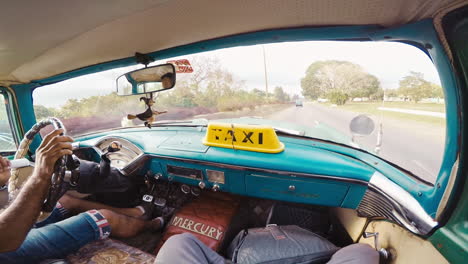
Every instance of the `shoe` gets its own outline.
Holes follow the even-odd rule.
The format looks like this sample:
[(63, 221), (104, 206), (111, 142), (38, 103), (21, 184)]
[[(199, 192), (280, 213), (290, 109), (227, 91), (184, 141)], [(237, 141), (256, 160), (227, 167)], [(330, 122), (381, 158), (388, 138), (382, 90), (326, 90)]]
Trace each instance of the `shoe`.
[(163, 229), (171, 220), (174, 212), (175, 210), (174, 208), (170, 208), (166, 207), (165, 209), (164, 207), (163, 214), (157, 218), (161, 218), (163, 223), (162, 224)]
[(153, 204), (153, 199), (148, 199), (148, 196), (150, 195), (144, 195), (143, 202), (138, 206), (135, 207), (139, 209), (143, 212), (141, 213), (143, 213), (139, 218), (143, 220), (149, 220), (153, 218), (154, 205)]

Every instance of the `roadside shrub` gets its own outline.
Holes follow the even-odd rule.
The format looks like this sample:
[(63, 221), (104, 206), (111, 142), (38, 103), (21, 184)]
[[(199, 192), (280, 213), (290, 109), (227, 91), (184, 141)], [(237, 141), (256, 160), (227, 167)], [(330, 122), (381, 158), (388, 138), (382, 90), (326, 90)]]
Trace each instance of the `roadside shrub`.
[(333, 103), (339, 105), (344, 105), (348, 99), (349, 97), (347, 94), (339, 91), (332, 91), (334, 92), (330, 92), (327, 96), (331, 103)]

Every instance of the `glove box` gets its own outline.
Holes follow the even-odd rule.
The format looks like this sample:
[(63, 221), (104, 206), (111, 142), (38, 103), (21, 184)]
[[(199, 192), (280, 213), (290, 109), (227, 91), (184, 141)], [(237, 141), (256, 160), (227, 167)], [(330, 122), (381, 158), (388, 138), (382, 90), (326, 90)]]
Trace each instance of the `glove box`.
[(246, 179), (246, 186), (247, 192), (261, 198), (273, 199), (301, 203), (317, 204), (326, 206), (339, 207), (343, 202), (350, 187), (345, 183), (336, 182), (330, 182), (329, 180), (312, 178), (302, 178), (290, 176), (284, 176), (284, 177), (269, 175), (251, 174), (247, 174)]

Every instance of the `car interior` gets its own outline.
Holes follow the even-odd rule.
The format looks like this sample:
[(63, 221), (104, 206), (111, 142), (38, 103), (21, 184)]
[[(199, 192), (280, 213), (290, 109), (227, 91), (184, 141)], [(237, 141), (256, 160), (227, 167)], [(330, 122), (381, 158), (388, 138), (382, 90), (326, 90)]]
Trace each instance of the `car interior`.
[[(46, 218), (63, 194), (119, 208), (143, 206), (148, 218), (167, 217), (164, 228), (158, 231), (145, 231), (132, 238), (113, 238), (92, 242), (62, 260), (52, 260), (42, 263), (153, 263), (158, 251), (170, 237), (188, 232), (232, 263), (326, 263), (340, 249), (356, 244), (367, 244), (378, 252), (380, 263), (450, 263), (443, 253), (450, 244), (436, 243), (430, 239), (448, 220), (460, 191), (453, 191), (465, 180), (458, 177), (462, 163), (462, 119), (460, 82), (453, 67), (459, 54), (450, 54), (449, 43), (442, 32), (455, 28), (452, 22), (468, 13), (464, 1), (373, 1), (369, 0), (343, 1), (211, 1), (147, 0), (136, 3), (120, 0), (112, 3), (99, 1), (53, 2), (47, 7), (36, 1), (21, 16), (30, 24), (38, 23), (38, 28), (18, 26), (18, 14), (7, 10), (0, 11), (11, 22), (1, 31), (10, 45), (4, 49), (0, 44), (0, 89), (7, 103), (20, 110), (8, 112), (9, 117), (18, 120), (13, 133), (19, 140), (13, 159), (34, 160), (34, 150), (41, 141), (38, 135), (54, 128), (67, 128), (60, 120), (51, 117), (36, 121), (32, 92), (37, 88), (81, 76), (121, 67), (138, 65), (144, 68), (126, 73), (115, 80), (118, 96), (149, 94), (137, 102), (144, 103), (148, 112), (124, 113), (130, 119), (145, 121), (144, 125), (84, 134), (75, 139), (73, 155), (62, 158), (54, 173), (62, 178), (55, 179), (38, 222)], [(364, 41), (399, 42), (417, 47), (429, 57), (439, 72), (444, 90), (447, 128), (442, 163), (434, 182), (429, 182), (392, 162), (380, 158), (378, 154), (334, 141), (304, 136), (289, 130), (255, 124), (255, 117), (204, 123), (178, 121), (173, 123), (155, 122), (152, 107), (153, 94), (173, 88), (181, 70), (165, 60), (179, 56), (231, 47), (307, 40)], [(9, 189), (16, 195), (33, 170), (33, 164), (27, 162), (13, 169)], [(157, 81), (146, 79), (145, 71), (165, 66), (173, 84), (163, 84), (164, 73), (157, 73)], [(296, 111), (308, 108), (306, 97), (290, 101)], [(162, 65), (147, 67), (152, 61), (164, 61)], [(24, 10), (15, 1), (9, 9)], [(16, 53), (9, 52), (8, 47), (17, 47)], [(81, 14), (80, 18), (70, 18), (73, 13)], [(456, 256), (464, 255), (458, 248)], [(146, 85), (158, 81), (158, 86)]]

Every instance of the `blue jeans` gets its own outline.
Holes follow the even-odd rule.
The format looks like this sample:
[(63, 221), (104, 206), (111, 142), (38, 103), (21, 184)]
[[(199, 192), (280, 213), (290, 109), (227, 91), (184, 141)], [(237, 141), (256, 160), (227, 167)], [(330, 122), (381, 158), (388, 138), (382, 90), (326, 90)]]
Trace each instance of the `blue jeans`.
[(220, 264), (231, 263), (210, 248), (204, 244), (193, 235), (189, 233), (185, 233), (172, 236), (166, 241), (159, 251), (155, 260), (154, 264), (190, 264), (194, 263), (201, 264)]
[(4, 253), (0, 253), (0, 263), (38, 263), (43, 260), (48, 259), (64, 258), (71, 253), (75, 252), (87, 243), (103, 238), (102, 233), (102, 229), (98, 225), (99, 221), (91, 214), (87, 212), (65, 219), (66, 216), (56, 207), (47, 219), (35, 225), (27, 235), (22, 245), (16, 251)]

